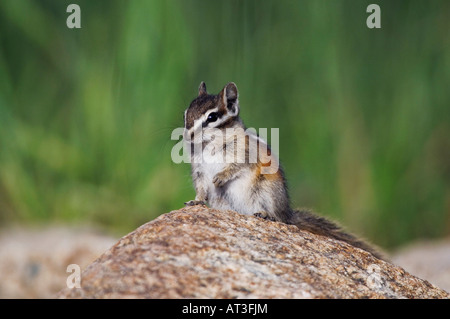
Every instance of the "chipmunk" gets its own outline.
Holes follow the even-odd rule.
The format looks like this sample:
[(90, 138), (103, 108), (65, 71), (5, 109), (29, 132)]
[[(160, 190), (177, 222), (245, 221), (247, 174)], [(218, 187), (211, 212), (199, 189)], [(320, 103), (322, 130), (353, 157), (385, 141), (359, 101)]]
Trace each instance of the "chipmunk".
[(185, 144), (191, 152), (191, 173), (196, 193), (195, 199), (184, 203), (188, 206), (209, 204), (211, 208), (236, 211), (246, 215), (253, 215), (274, 221), (295, 225), (301, 229), (340, 240), (367, 251), (380, 259), (384, 259), (383, 255), (362, 240), (344, 231), (334, 223), (307, 210), (292, 210), (290, 203), (285, 176), (277, 158), (271, 151), (269, 145), (261, 138), (251, 131), (247, 130), (239, 115), (240, 108), (238, 96), (238, 89), (234, 83), (229, 83), (216, 95), (207, 94), (206, 84), (202, 81), (198, 90), (198, 96), (191, 103), (184, 113), (184, 122), (185, 126), (183, 136)]

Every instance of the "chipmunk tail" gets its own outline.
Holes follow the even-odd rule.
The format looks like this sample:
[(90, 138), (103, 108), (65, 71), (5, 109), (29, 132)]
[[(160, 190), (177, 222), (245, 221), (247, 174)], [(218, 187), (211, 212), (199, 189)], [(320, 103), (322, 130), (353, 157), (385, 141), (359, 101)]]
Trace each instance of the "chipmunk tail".
[(385, 255), (376, 248), (369, 244), (364, 240), (357, 237), (356, 236), (345, 231), (337, 224), (325, 218), (319, 216), (306, 209), (302, 209), (293, 211), (287, 223), (297, 226), (299, 229), (308, 231), (318, 235), (321, 235), (345, 242), (353, 246), (364, 250), (376, 257), (383, 260), (388, 261)]

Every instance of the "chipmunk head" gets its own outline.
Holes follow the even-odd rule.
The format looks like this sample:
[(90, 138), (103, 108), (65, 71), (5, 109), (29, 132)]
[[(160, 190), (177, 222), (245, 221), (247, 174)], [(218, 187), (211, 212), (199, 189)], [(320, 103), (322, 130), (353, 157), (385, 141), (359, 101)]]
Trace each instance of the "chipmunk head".
[(227, 84), (217, 95), (211, 95), (207, 93), (205, 82), (201, 82), (198, 91), (198, 97), (192, 101), (189, 107), (185, 112), (184, 116), (185, 132), (185, 140), (193, 137), (195, 132), (215, 128), (224, 128), (232, 125), (239, 113), (238, 91), (236, 85), (232, 82)]

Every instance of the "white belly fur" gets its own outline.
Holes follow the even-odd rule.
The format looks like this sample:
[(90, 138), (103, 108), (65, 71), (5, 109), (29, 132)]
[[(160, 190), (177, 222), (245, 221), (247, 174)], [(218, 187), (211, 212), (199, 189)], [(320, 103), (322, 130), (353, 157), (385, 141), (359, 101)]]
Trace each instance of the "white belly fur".
[(205, 176), (207, 183), (208, 202), (211, 207), (217, 209), (228, 209), (236, 211), (242, 214), (250, 215), (263, 210), (258, 204), (252, 201), (252, 186), (253, 184), (251, 171), (243, 169), (240, 173), (238, 177), (228, 182), (224, 186), (217, 188), (212, 182), (215, 175), (222, 170), (208, 170), (204, 171)]
[[(208, 202), (211, 208), (220, 209), (227, 209), (236, 211), (242, 214), (249, 215), (259, 212), (264, 211), (261, 201), (256, 199), (252, 193), (254, 185), (254, 175), (250, 168), (244, 164), (237, 177), (229, 181), (221, 187), (216, 187), (212, 181), (216, 174), (222, 172), (228, 164), (224, 162), (221, 152), (214, 153), (208, 152), (203, 152), (201, 162), (201, 164), (194, 164), (203, 177), (203, 186), (207, 192)], [(217, 144), (216, 149), (221, 149)]]

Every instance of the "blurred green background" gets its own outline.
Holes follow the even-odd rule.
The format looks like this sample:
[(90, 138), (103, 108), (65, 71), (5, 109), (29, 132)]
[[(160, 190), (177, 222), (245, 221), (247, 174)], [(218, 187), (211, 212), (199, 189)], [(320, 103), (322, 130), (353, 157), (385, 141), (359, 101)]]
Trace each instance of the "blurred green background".
[[(200, 80), (207, 83), (209, 92), (217, 93), (228, 81), (236, 82), (240, 93), (241, 116), (248, 127), (280, 128), (280, 157), (286, 173), (294, 207), (308, 207), (339, 221), (349, 229), (388, 249), (415, 239), (450, 235), (450, 1), (359, 1), (349, 0), (267, 1), (123, 0), (119, 1), (1, 0), (0, 5), (0, 223), (4, 228), (13, 223), (36, 224), (59, 222), (97, 225), (123, 234), (163, 213), (182, 207), (184, 201), (194, 198), (189, 164), (174, 164), (169, 154), (177, 142), (170, 139), (172, 130), (183, 125), (183, 111), (196, 95)], [(366, 8), (372, 2), (381, 6), (382, 29), (368, 29)], [(72, 2), (81, 6), (81, 29), (68, 29), (66, 8)]]

